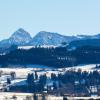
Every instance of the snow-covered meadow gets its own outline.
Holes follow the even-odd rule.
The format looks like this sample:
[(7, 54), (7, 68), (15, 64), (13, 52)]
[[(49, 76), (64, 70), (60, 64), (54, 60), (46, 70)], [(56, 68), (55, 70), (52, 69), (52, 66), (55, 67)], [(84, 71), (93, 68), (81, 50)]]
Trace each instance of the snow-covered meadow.
[(41, 75), (46, 74), (48, 78), (49, 77), (50, 78), (52, 73), (56, 74), (57, 75), (60, 73), (64, 73), (69, 70), (79, 71), (77, 70), (81, 69), (83, 71), (88, 71), (89, 72), (95, 70), (96, 70), (100, 71), (100, 69), (95, 69), (96, 65), (95, 64), (91, 64), (89, 65), (83, 65), (71, 67), (63, 68), (53, 68), (53, 69), (48, 67), (44, 67), (43, 65), (43, 69), (40, 65), (34, 65), (37, 66), (32, 68), (32, 66), (27, 68), (20, 68), (22, 67), (18, 68), (0, 68), (1, 73), (2, 71), (2, 76), (0, 78), (0, 83), (5, 82), (8, 77), (9, 79), (11, 72), (15, 72), (16, 76), (16, 80), (15, 78), (14, 82), (20, 82), (21, 80), (25, 80), (27, 77), (28, 73), (33, 73), (34, 74), (36, 70), (38, 77)]
[[(11, 76), (11, 72), (15, 72), (16, 76), (17, 77), (13, 80), (12, 80), (10, 85), (14, 86), (15, 84), (15, 86), (26, 84), (26, 81), (28, 73), (33, 73), (34, 75), (36, 71), (39, 78), (40, 75), (47, 74), (45, 75), (49, 78), (47, 79), (50, 79), (52, 73), (56, 74), (57, 75), (60, 73), (64, 73), (69, 70), (79, 71), (77, 70), (81, 69), (81, 71), (88, 71), (88, 72), (96, 70), (100, 71), (100, 69), (95, 69), (96, 65), (97, 64), (91, 64), (89, 65), (83, 65), (71, 67), (63, 68), (50, 68), (45, 66), (35, 65), (31, 66), (33, 65), (29, 65), (29, 66), (25, 68), (21, 67), (17, 68), (19, 67), (14, 68), (16, 67), (10, 68), (11, 67), (7, 68), (0, 68), (0, 72), (2, 72), (0, 78), (0, 89), (1, 91), (5, 88), (9, 87), (9, 85), (7, 85), (7, 78), (10, 78)], [(3, 97), (3, 94), (2, 97), (3, 99), (5, 96), (5, 92)], [(49, 83), (47, 84), (53, 83), (48, 80)], [(9, 94), (8, 92), (7, 96), (8, 94), (10, 95), (12, 94)], [(17, 100), (21, 100), (23, 99), (19, 99)], [(2, 100), (1, 97), (0, 100)]]
[[(69, 70), (73, 70), (78, 71), (80, 68), (81, 70), (82, 71), (88, 71), (88, 72), (96, 70), (100, 71), (100, 69), (96, 69), (95, 67), (96, 67), (96, 64), (88, 64), (89, 65), (82, 65), (71, 67), (66, 68), (64, 69), (65, 71)], [(98, 65), (100, 65), (100, 64), (97, 64)]]

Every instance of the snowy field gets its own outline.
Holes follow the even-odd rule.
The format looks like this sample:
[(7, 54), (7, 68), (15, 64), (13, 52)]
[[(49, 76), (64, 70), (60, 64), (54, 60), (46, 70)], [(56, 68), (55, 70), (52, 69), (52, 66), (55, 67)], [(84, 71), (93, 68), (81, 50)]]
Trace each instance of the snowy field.
[[(97, 65), (94, 64), (89, 65), (77, 66), (71, 67), (54, 69), (46, 67), (43, 66), (43, 69), (41, 65), (41, 68), (39, 64), (39, 66), (37, 65), (32, 65), (34, 66), (33, 69), (31, 65), (31, 68), (20, 68), (22, 67), (18, 68), (0, 68), (0, 71), (2, 71), (2, 76), (0, 78), (0, 83), (2, 83), (6, 82), (7, 78), (11, 77), (10, 76), (10, 73), (13, 72), (17, 73), (16, 74), (16, 79), (11, 83), (15, 83), (13, 82), (17, 83), (26, 79), (28, 74), (29, 73), (33, 73), (33, 75), (36, 70), (38, 77), (41, 75), (46, 74), (48, 78), (49, 77), (50, 78), (52, 73), (56, 74), (57, 76), (59, 73), (63, 73), (69, 70), (79, 71), (77, 70), (80, 69), (83, 71), (88, 71), (89, 72), (95, 70), (96, 70), (95, 67)], [(100, 71), (100, 69), (97, 70)]]
[[(0, 68), (0, 72), (2, 72), (2, 74), (0, 78), (0, 89), (2, 89), (6, 87), (9, 86), (5, 83), (7, 82), (7, 78), (10, 78), (11, 77), (10, 73), (11, 75), (11, 72), (15, 72), (16, 73), (16, 77), (15, 79), (11, 81), (11, 85), (17, 85), (26, 84), (26, 80), (28, 73), (32, 73), (34, 74), (36, 70), (38, 77), (41, 75), (46, 74), (48, 78), (50, 78), (52, 73), (56, 74), (57, 75), (60, 73), (64, 73), (69, 70), (79, 71), (77, 70), (81, 69), (83, 71), (87, 71), (89, 72), (95, 70), (98, 70), (96, 69), (95, 69), (96, 65), (94, 64), (90, 64), (92, 65), (83, 65), (71, 67), (64, 68), (60, 68), (56, 69), (58, 68), (54, 68), (44, 67), (44, 65), (42, 69), (42, 66), (38, 65), (40, 66), (36, 65), (32, 65), (34, 66), (32, 69), (32, 66), (27, 68), (19, 67), (21, 68)], [(7, 97), (12, 97), (12, 94), (14, 95), (15, 94), (16, 96), (16, 93), (2, 93), (0, 91), (0, 100), (2, 100)], [(19, 96), (18, 99), (19, 100), (23, 100), (23, 97), (25, 100), (27, 94), (25, 94), (21, 93), (23, 94), (19, 94), (17, 95), (21, 95), (23, 96)], [(62, 100), (61, 98), (59, 99), (48, 99), (51, 100)], [(50, 82), (48, 81), (49, 83), (47, 84), (50, 84)], [(99, 72), (100, 70), (100, 69), (98, 69)], [(54, 97), (53, 97), (52, 98), (56, 98)], [(30, 93), (29, 95), (31, 95)], [(52, 97), (48, 97), (50, 98)], [(4, 86), (5, 84), (5, 87)]]
[[(81, 69), (83, 71), (92, 71), (96, 70), (100, 71), (100, 69), (95, 69), (96, 65), (97, 64), (91, 64), (89, 65), (77, 66), (76, 65), (76, 69)], [(98, 63), (98, 65), (99, 65), (99, 64)]]
[[(12, 93), (8, 92), (10, 93), (5, 92), (1, 92), (0, 95), (0, 100), (34, 100), (33, 97), (34, 94), (30, 93)], [(89, 97), (68, 97), (67, 95), (67, 99), (70, 100), (91, 100), (89, 99), (94, 100), (98, 100), (96, 99), (100, 100), (100, 99), (99, 95), (97, 98), (97, 96)], [(52, 95), (47, 95), (46, 98), (46, 100), (63, 100), (63, 97), (61, 96), (57, 96), (59, 97)], [(40, 94), (36, 95), (38, 96), (38, 100), (43, 100)], [(13, 98), (16, 97), (15, 99)]]
[[(34, 100), (33, 97), (34, 94), (30, 93), (12, 93), (8, 92), (10, 93), (5, 92), (1, 92), (0, 95), (0, 100)], [(63, 100), (63, 97), (57, 96), (59, 97), (52, 95), (48, 95), (44, 98), (46, 98), (46, 100)], [(41, 94), (37, 94), (38, 98), (38, 100), (43, 100), (41, 96), (43, 96)], [(16, 97), (16, 99), (12, 98), (15, 97)]]
[[(83, 65), (71, 67), (65, 68), (63, 70), (65, 71), (69, 70), (73, 70), (78, 71), (80, 69), (83, 71), (88, 71), (88, 72), (96, 70), (100, 71), (100, 69), (95, 69), (96, 65), (97, 64), (90, 64), (88, 65)], [(62, 70), (62, 69), (63, 68), (59, 68), (59, 70)], [(99, 63), (98, 65), (100, 65)]]
[(32, 68), (0, 68), (0, 70), (1, 72), (2, 70), (3, 74), (10, 74), (11, 72), (15, 72), (16, 73), (16, 77), (19, 78), (24, 78), (28, 75), (27, 74), (31, 72)]
[[(33, 100), (32, 96), (33, 98), (33, 94), (29, 93), (11, 93), (1, 92), (0, 95), (0, 100), (27, 100), (27, 97), (31, 98), (31, 100)], [(16, 97), (16, 99), (13, 98)]]
[[(16, 78), (20, 78), (21, 79), (22, 78), (23, 79), (27, 77), (28, 73), (33, 73), (34, 75), (35, 70), (37, 72), (38, 76), (45, 74), (49, 77), (50, 77), (52, 73), (56, 74), (56, 75), (60, 73), (63, 73), (69, 70), (73, 70), (78, 71), (76, 70), (81, 69), (83, 71), (91, 71), (96, 70), (95, 67), (97, 65), (93, 64), (88, 65), (76, 66), (73, 67), (61, 68), (56, 69), (58, 68), (51, 69), (53, 68), (45, 67), (43, 65), (43, 69), (41, 65), (41, 68), (39, 64), (39, 67), (38, 65), (34, 65), (33, 69), (31, 65), (31, 68), (20, 68), (22, 67), (18, 68), (0, 68), (0, 72), (1, 70), (4, 76), (0, 78), (2, 78), (3, 81), (3, 77), (7, 77), (7, 74), (8, 76), (11, 72), (15, 72), (16, 74)], [(100, 71), (100, 69), (97, 70)]]

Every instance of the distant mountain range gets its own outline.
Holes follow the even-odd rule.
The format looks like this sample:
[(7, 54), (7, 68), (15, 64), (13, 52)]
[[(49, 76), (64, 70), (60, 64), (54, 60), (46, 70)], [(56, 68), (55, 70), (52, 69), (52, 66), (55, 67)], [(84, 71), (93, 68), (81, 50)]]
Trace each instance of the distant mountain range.
[(57, 33), (48, 32), (44, 31), (40, 31), (42, 32), (39, 32), (36, 36), (32, 38), (31, 42), (28, 44), (33, 45), (58, 45), (64, 42), (68, 43), (74, 40), (77, 40), (77, 37), (73, 36), (64, 36)]
[(76, 47), (84, 45), (95, 45), (100, 46), (100, 34), (94, 35), (83, 35), (71, 36), (67, 36), (61, 35), (57, 33), (42, 31), (38, 33), (33, 37), (31, 37), (29, 33), (23, 29), (21, 28), (19, 29), (12, 34), (11, 37), (7, 38), (9, 39), (5, 39), (1, 41), (0, 42), (0, 47), (8, 47), (12, 45), (24, 46), (28, 45), (32, 46), (41, 45), (56, 45), (56, 46), (61, 44), (65, 42), (71, 46), (69, 47)]

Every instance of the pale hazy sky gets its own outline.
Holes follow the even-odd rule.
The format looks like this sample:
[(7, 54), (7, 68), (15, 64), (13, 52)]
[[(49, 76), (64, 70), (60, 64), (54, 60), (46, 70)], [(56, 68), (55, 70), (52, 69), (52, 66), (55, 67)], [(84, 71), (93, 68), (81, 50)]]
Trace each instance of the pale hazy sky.
[(67, 35), (86, 34), (93, 34), (100, 33), (100, 0), (0, 0), (0, 40), (8, 37), (15, 31), (19, 28), (23, 28), (29, 32), (30, 32), (32, 36), (33, 36), (40, 31), (44, 31), (57, 32), (61, 34)]

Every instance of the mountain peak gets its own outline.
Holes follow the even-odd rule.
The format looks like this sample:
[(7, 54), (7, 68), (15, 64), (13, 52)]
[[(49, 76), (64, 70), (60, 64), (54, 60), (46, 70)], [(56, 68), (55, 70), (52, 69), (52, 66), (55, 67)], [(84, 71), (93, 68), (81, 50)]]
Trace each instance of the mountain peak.
[(37, 34), (36, 35), (32, 40), (30, 43), (30, 45), (55, 45), (55, 46), (59, 45), (63, 42), (68, 42), (73, 39), (77, 39), (69, 36), (64, 36), (57, 33), (51, 32), (41, 31)]
[(47, 33), (47, 31), (41, 31), (38, 33)]
[(28, 32), (21, 28), (20, 28), (16, 31), (15, 31), (9, 39), (9, 40), (15, 44), (19, 44), (18, 45), (21, 43), (21, 44), (25, 44), (29, 42), (32, 38)]
[(0, 42), (1, 47), (4, 46), (9, 46), (14, 44), (15, 45), (24, 45), (31, 41), (32, 38), (28, 32), (21, 28), (20, 28), (12, 34), (10, 38), (3, 40)]
[(18, 31), (26, 31), (22, 28), (19, 28)]
[(45, 31), (41, 31), (37, 34), (49, 34), (47, 35), (52, 34), (57, 34), (57, 33)]
[(21, 36), (26, 36), (31, 37), (29, 33), (23, 29), (21, 28), (18, 29), (18, 30), (14, 32), (10, 38)]

